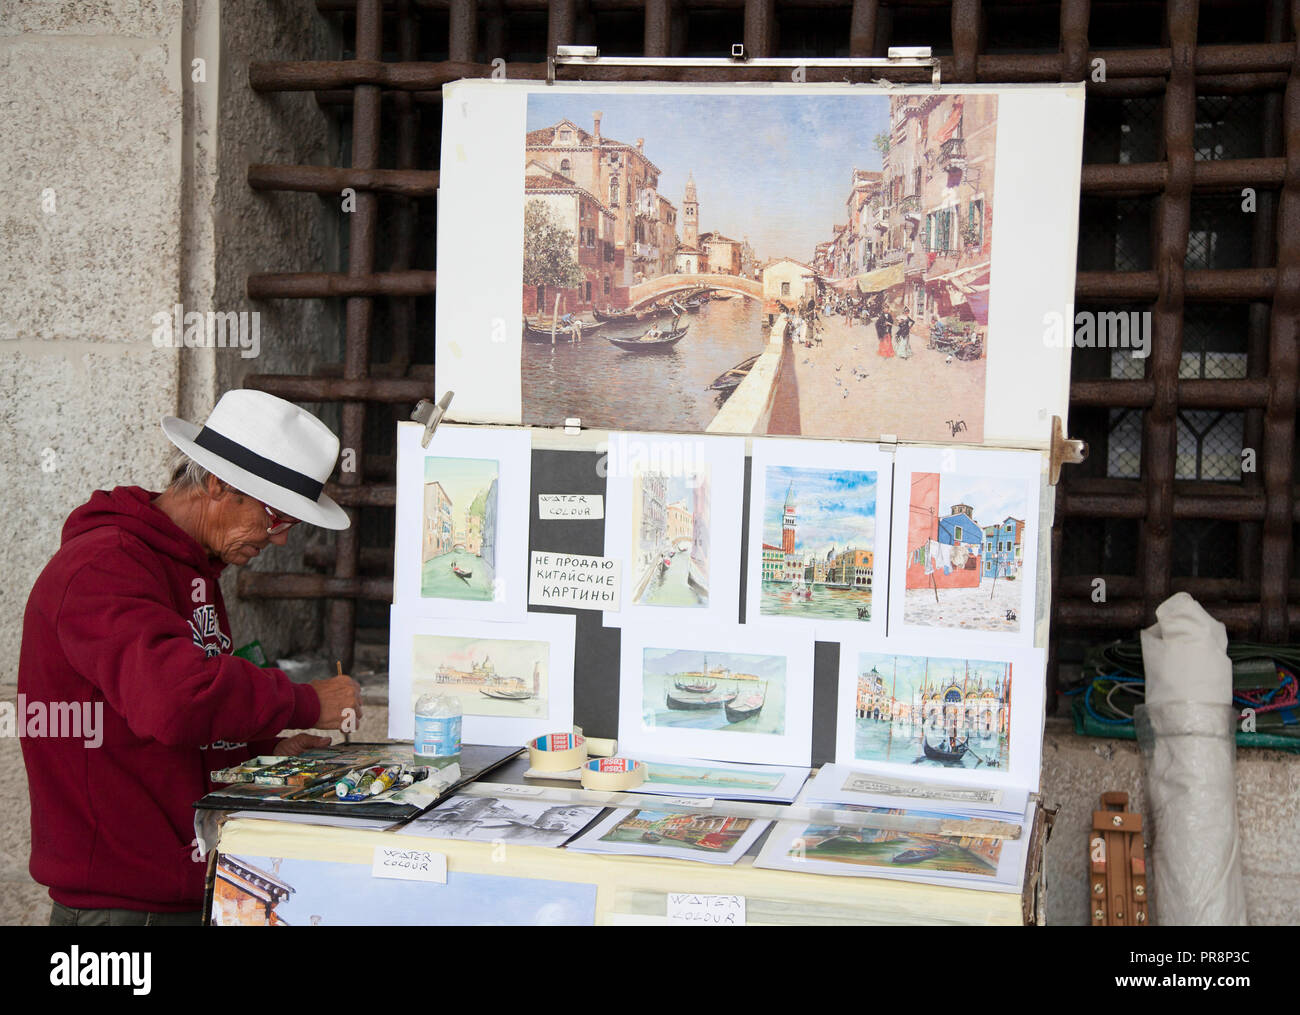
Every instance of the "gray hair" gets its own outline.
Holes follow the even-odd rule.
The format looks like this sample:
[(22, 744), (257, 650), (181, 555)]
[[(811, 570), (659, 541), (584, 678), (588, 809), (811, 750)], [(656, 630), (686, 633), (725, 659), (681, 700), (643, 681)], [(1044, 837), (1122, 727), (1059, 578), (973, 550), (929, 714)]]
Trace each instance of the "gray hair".
[(179, 449), (175, 449), (169, 458), (167, 466), (170, 477), (168, 488), (178, 493), (194, 490), (205, 490), (210, 472), (186, 455)]

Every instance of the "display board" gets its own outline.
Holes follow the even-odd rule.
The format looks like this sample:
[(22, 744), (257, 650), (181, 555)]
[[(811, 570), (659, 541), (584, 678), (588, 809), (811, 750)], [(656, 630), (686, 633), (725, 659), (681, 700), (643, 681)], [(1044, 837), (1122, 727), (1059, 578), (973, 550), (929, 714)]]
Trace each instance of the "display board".
[[(532, 431), (527, 519), (527, 547), (530, 554), (549, 553), (560, 557), (605, 558), (608, 512), (592, 515), (591, 504), (606, 504), (610, 467), (606, 446), (612, 435), (545, 433)], [(806, 638), (812, 663), (809, 761), (815, 766), (837, 760), (837, 730), (844, 729), (841, 639), (856, 653), (864, 652), (862, 639), (880, 638), (875, 625), (840, 619), (835, 624), (783, 627), (780, 618), (752, 614), (748, 601), (755, 571), (751, 566), (752, 547), (764, 545), (749, 529), (763, 513), (752, 510), (753, 459), (747, 454), (736, 513), (718, 524), (734, 527), (740, 548), (739, 568), (718, 576), (737, 606), (730, 622), (746, 624), (758, 637), (775, 635), (791, 642)], [(572, 721), (591, 736), (617, 738), (620, 734), (620, 685), (623, 680), (625, 630), (607, 623), (608, 614), (597, 608), (530, 605), (515, 620), (549, 614), (572, 616)], [(1008, 582), (1004, 571), (995, 579), (1032, 603), (1030, 617), (1023, 628), (1027, 633), (1043, 629), (1045, 575), (1031, 570)], [(1023, 474), (1032, 487), (1034, 523), (1022, 527), (1022, 537), (1035, 539), (1034, 554), (1049, 528), (1041, 520), (1050, 513), (1050, 498), (1041, 498), (1042, 475)], [(1005, 651), (967, 652), (967, 659), (1012, 659), (1041, 668), (1041, 652), (1021, 647), (1010, 657)], [(895, 453), (873, 452), (882, 490), (889, 492), (897, 461), (904, 458), (902, 449)], [(468, 628), (457, 618), (439, 618), (432, 605), (422, 629), (460, 636)], [(390, 705), (390, 734), (409, 737), (409, 709), (395, 698)], [(888, 602), (887, 568), (873, 579), (873, 606), (883, 617)], [(401, 423), (402, 447), (418, 446), (419, 424)], [(553, 516), (555, 503), (583, 503), (584, 509), (576, 515)], [(515, 623), (502, 622), (475, 627), (500, 630), (501, 639), (514, 637)], [(1041, 726), (1041, 686), (1037, 698), (1027, 706), (1035, 724)], [(975, 588), (990, 588), (994, 577), (984, 575), (982, 563)], [(664, 622), (663, 630), (695, 630), (675, 620)], [(803, 547), (803, 537), (796, 521), (791, 546)], [(1041, 672), (1024, 673), (1026, 687), (1041, 681)], [(466, 428), (445, 423), (440, 432), (452, 433)], [(645, 628), (637, 627), (634, 638), (646, 640)], [(404, 683), (398, 697), (412, 693)], [(888, 535), (887, 511), (882, 522)], [(645, 753), (657, 753), (646, 744)]]
[[(461, 81), (444, 88), (436, 349), (439, 382), (456, 395), (426, 450), (413, 423), (398, 427), (398, 539), (391, 662), (390, 736), (405, 736), (416, 688), (454, 690), (486, 743), (507, 743), (552, 717), (571, 718), (590, 735), (618, 738), (624, 752), (715, 763), (852, 764), (888, 777), (890, 764), (930, 767), (959, 783), (1035, 791), (1039, 781), (1051, 505), (1044, 452), (1067, 408), (1078, 205), (1059, 199), (1078, 188), (1084, 93), (1082, 85), (977, 86), (612, 84)], [(526, 434), (532, 447), (525, 549), (522, 453)], [(623, 848), (642, 816), (600, 837)], [(539, 623), (545, 611), (576, 614), (572, 629)], [(885, 683), (882, 660), (904, 674)]]

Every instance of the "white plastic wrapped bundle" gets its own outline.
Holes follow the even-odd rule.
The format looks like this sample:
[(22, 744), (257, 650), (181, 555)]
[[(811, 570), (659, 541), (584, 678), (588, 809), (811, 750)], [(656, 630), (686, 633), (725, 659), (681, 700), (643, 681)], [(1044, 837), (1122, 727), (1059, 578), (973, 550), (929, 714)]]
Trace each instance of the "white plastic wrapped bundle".
[(1186, 593), (1176, 594), (1157, 608), (1157, 624), (1141, 633), (1147, 700), (1135, 710), (1136, 731), (1144, 755), (1146, 785), (1155, 836), (1152, 871), (1158, 920), (1161, 925), (1237, 925), (1246, 923), (1236, 813), (1235, 744), (1238, 710), (1231, 704), (1232, 673), (1225, 628)]

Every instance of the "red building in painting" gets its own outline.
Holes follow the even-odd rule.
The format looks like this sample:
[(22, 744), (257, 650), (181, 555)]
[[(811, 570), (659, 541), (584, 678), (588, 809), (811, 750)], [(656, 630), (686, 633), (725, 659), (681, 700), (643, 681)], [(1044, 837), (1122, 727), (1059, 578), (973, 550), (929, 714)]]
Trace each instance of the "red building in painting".
[(548, 315), (555, 310), (555, 296), (560, 295), (560, 311), (575, 313), (626, 301), (626, 288), (618, 289), (618, 280), (623, 264), (623, 251), (616, 249), (614, 241), (615, 219), (608, 208), (594, 195), (564, 176), (530, 160), (525, 177), (525, 201), (534, 203), (536, 212), (548, 217), (551, 224), (567, 233), (569, 238), (568, 254), (577, 265), (583, 281), (562, 288), (551, 285), (527, 284), (523, 285), (523, 308), (525, 316)]
[[(907, 552), (906, 589), (979, 587), (981, 575), (980, 560), (983, 532), (969, 515), (970, 507), (957, 504), (951, 512), (942, 512), (940, 501), (940, 473), (912, 473), (909, 508)], [(952, 562), (948, 572), (933, 558), (936, 545), (941, 543), (946, 546)], [(969, 519), (966, 525), (961, 524), (961, 519)], [(927, 561), (931, 568), (927, 574)]]

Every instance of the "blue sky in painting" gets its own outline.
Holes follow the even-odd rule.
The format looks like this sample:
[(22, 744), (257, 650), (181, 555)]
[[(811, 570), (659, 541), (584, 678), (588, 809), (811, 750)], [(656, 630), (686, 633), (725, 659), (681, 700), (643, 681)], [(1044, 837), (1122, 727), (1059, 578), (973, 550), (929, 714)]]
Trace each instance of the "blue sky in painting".
[(943, 658), (932, 658), (874, 653), (859, 653), (857, 673), (859, 677), (875, 667), (884, 679), (886, 691), (892, 691), (897, 698), (907, 700), (920, 688), (928, 676), (931, 685), (944, 685), (953, 680), (959, 684), (968, 678), (972, 686), (982, 681), (985, 687), (991, 687), (1008, 675), (1008, 663), (973, 659)]
[[(272, 858), (251, 856), (238, 859), (275, 875), (295, 890), (276, 910), (290, 925), (309, 926), (316, 915), (322, 925), (353, 925), (428, 926), (513, 924), (518, 925), (542, 925), (591, 924), (594, 920), (596, 885), (534, 880), (518, 877), (449, 872), (446, 884), (372, 877), (370, 864), (332, 862), (284, 858), (277, 867)], [(429, 850), (427, 842), (396, 842), (399, 846)]]
[(851, 545), (856, 548), (875, 550), (876, 472), (796, 468), (780, 466), (768, 468), (763, 514), (763, 540), (772, 545), (781, 546), (783, 509), (789, 484), (793, 481), (796, 501), (796, 548), (801, 552), (811, 551), (824, 552), (832, 548), (843, 549)]
[(954, 504), (967, 504), (973, 508), (973, 518), (982, 527), (999, 524), (1010, 516), (1032, 524), (1035, 520), (1026, 518), (1028, 495), (1027, 482), (1016, 478), (966, 476), (950, 473), (940, 473), (940, 511), (946, 515)]
[(648, 676), (676, 674), (684, 671), (701, 669), (706, 657), (711, 670), (716, 667), (724, 667), (735, 672), (753, 674), (763, 679), (778, 681), (783, 679), (786, 667), (786, 658), (782, 656), (747, 654), (718, 651), (704, 651), (679, 649), (645, 648), (643, 659), (643, 673)]
[(452, 508), (458, 524), (463, 520), (462, 515), (478, 494), (489, 488), (492, 480), (498, 478), (498, 464), (497, 460), (462, 458), (451, 458), (428, 456), (424, 460), (424, 478), (426, 483), (438, 481), (452, 502)]
[(594, 110), (603, 112), (601, 135), (631, 145), (643, 137), (645, 156), (660, 169), (659, 192), (681, 210), (688, 174), (695, 174), (701, 232), (718, 231), (736, 240), (748, 236), (761, 261), (785, 255), (808, 263), (818, 243), (832, 238), (832, 225), (845, 223), (854, 168), (879, 172), (882, 161), (871, 140), (889, 129), (889, 99), (882, 95), (784, 96), (681, 94), (644, 94), (639, 95), (587, 94), (530, 95), (526, 129), (535, 130), (569, 119), (583, 130), (592, 131)]

